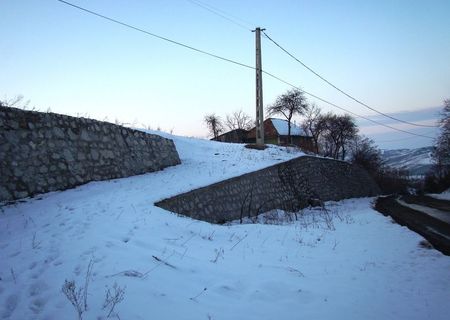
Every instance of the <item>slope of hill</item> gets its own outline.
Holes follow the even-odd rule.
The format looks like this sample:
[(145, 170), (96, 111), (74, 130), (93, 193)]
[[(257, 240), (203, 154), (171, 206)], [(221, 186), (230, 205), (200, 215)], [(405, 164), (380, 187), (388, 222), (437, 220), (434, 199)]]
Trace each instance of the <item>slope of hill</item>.
[[(128, 178), (91, 183), (66, 191), (49, 193), (33, 199), (0, 208), (0, 319), (77, 319), (77, 311), (62, 292), (62, 288), (71, 289), (79, 302), (82, 319), (101, 319), (114, 318), (129, 319), (418, 319), (446, 319), (449, 313), (450, 259), (437, 251), (419, 246), (420, 236), (396, 224), (372, 209), (370, 198), (327, 203), (328, 211), (304, 210), (296, 219), (277, 210), (258, 220), (270, 224), (243, 224), (215, 225), (179, 216), (154, 206), (154, 202), (169, 196), (301, 155), (274, 146), (262, 151), (248, 150), (241, 145), (173, 137), (183, 164), (161, 171)], [(274, 224), (278, 216), (284, 217), (283, 224)]]
[(394, 168), (405, 170), (408, 170), (410, 175), (415, 176), (425, 175), (432, 167), (432, 160), (431, 156), (432, 150), (432, 146), (428, 147), (424, 147), (415, 149), (407, 149), (385, 150), (382, 151), (383, 160), (384, 160), (386, 164)]

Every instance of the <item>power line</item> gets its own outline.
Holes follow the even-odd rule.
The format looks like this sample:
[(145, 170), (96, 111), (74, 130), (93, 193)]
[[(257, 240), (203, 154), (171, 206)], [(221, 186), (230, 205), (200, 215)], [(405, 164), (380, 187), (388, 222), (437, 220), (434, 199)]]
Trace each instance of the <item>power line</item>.
[(284, 52), (299, 63), (308, 70), (332, 87), (354, 101), (363, 106), (379, 114), (396, 121), (415, 126), (422, 127), (438, 127), (434, 125), (423, 125), (410, 122), (394, 117), (382, 112), (375, 109), (375, 108), (371, 107), (358, 99), (347, 93), (335, 85), (319, 74), (296, 57), (285, 49), (270, 37), (267, 33), (263, 32), (268, 39)]
[[(354, 98), (328, 81), (287, 51), (276, 42), (262, 30), (263, 32), (263, 36), (267, 38), (271, 41), (282, 50), (290, 56), (301, 64), (310, 71), (333, 87), (355, 101), (372, 110), (382, 115), (397, 121), (411, 125), (422, 127), (437, 127), (439, 126), (422, 125), (402, 120), (383, 113), (379, 111), (374, 109), (355, 98)], [(186, 0), (207, 10), (212, 13), (217, 15), (247, 30), (252, 31), (252, 30), (233, 20), (223, 15), (228, 15), (235, 18), (245, 22), (245, 21), (234, 16), (228, 14), (224, 11), (217, 8), (211, 5), (205, 3), (199, 0)], [(367, 119), (365, 118), (338, 106), (331, 104), (333, 106), (350, 113), (358, 117)], [(324, 102), (330, 104), (330, 103), (316, 96), (310, 94), (302, 90), (303, 91), (311, 96), (315, 97)], [(264, 71), (263, 72), (272, 77), (278, 80), (284, 82), (277, 77)], [(413, 134), (413, 133), (392, 127), (386, 126), (392, 129), (399, 130), (406, 133)], [(383, 125), (384, 124), (374, 121), (372, 122)], [(423, 137), (431, 138), (432, 137), (424, 136)], [(221, 11), (224, 14), (220, 14)], [(367, 120), (371, 121), (370, 119)]]
[[(63, 0), (55, 0), (61, 3), (65, 4), (82, 11), (114, 23), (159, 39), (194, 51), (217, 59), (250, 69), (255, 70), (257, 69), (252, 66), (233, 60), (214, 54), (193, 47), (150, 32), (112, 18), (103, 15)], [(404, 130), (393, 127), (371, 119), (357, 114), (335, 104), (319, 97), (311, 93), (307, 92), (283, 79), (270, 73), (266, 71), (262, 70), (263, 73), (273, 78), (294, 88), (301, 90), (306, 94), (321, 101), (334, 107), (349, 113), (356, 117), (364, 119), (385, 127), (402, 132), (412, 135), (433, 139), (435, 139), (431, 137), (427, 136), (418, 134)]]
[[(208, 11), (232, 23), (248, 31), (251, 31), (251, 28), (248, 27), (249, 24), (243, 20), (228, 13), (218, 8), (198, 0), (185, 0)], [(240, 20), (240, 21), (245, 23), (246, 25), (243, 24), (236, 20)]]
[(87, 9), (71, 3), (63, 0), (55, 0), (57, 1), (75, 8), (85, 12), (96, 16), (109, 21), (140, 32), (165, 41), (197, 52), (206, 55), (228, 62), (244, 67), (252, 69), (256, 69), (251, 66), (237, 61), (222, 57), (218, 55), (204, 51), (205, 50), (198, 49), (193, 47), (170, 39), (162, 36), (157, 35), (148, 31), (142, 29), (120, 21), (103, 15)]
[[(245, 20), (242, 19), (234, 15), (232, 15), (223, 10), (219, 9), (219, 8), (206, 3), (199, 0), (185, 0), (187, 1), (200, 7), (201, 7), (210, 12), (221, 17), (221, 18), (225, 19), (234, 24), (248, 31), (254, 32), (253, 31), (253, 27), (254, 23), (250, 23), (249, 21)], [(267, 38), (265, 34), (262, 34), (261, 37), (266, 38)], [(239, 21), (243, 22), (241, 23), (237, 22)]]
[(373, 139), (378, 143), (386, 143), (395, 142), (407, 140), (413, 139), (416, 137), (406, 137), (404, 138), (395, 139), (389, 140), (379, 140)]
[(371, 122), (391, 129), (402, 132), (412, 135), (431, 139), (435, 139), (432, 137), (415, 133), (401, 129), (390, 126), (364, 116), (359, 115), (351, 111), (326, 100), (304, 90), (299, 87), (272, 74), (263, 70), (262, 72), (267, 75), (294, 88), (300, 90), (306, 94), (316, 99), (334, 107), (349, 113), (355, 116), (355, 117), (364, 119)]

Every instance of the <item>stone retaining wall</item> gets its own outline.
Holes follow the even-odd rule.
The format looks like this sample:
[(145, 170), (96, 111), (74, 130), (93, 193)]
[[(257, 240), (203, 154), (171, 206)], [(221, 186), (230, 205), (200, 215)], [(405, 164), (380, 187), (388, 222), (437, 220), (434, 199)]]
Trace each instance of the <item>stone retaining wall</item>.
[(67, 189), (94, 180), (103, 180), (130, 176), (160, 170), (166, 167), (179, 164), (180, 160), (174, 144), (172, 140), (105, 122), (56, 114), (27, 111), (14, 108), (0, 107), (0, 201), (11, 200), (22, 198), (44, 192)]
[(238, 219), (245, 216), (252, 216), (275, 209), (294, 211), (308, 206), (312, 199), (320, 199), (321, 201), (338, 200), (355, 197), (373, 196), (379, 194), (379, 188), (365, 170), (346, 162), (310, 156), (304, 156), (289, 161), (198, 189), (158, 202), (156, 205), (167, 210), (201, 220), (217, 223)]

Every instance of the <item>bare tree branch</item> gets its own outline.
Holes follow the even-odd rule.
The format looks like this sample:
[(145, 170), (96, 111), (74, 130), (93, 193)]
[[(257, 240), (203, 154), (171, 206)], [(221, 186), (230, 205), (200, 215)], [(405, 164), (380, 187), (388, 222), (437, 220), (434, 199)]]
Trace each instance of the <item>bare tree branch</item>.
[(304, 92), (299, 89), (292, 89), (281, 95), (277, 97), (276, 102), (266, 108), (269, 115), (281, 114), (285, 117), (288, 122), (288, 139), (292, 144), (291, 133), (291, 123), (293, 115), (302, 115), (307, 111), (308, 105)]
[(211, 134), (214, 138), (217, 138), (220, 134), (224, 130), (221, 118), (218, 116), (214, 114), (209, 114), (204, 117), (204, 122), (208, 128)]
[(254, 123), (254, 120), (247, 114), (241, 110), (233, 112), (231, 115), (227, 115), (226, 118), (225, 125), (231, 130), (240, 129), (249, 130), (253, 127)]

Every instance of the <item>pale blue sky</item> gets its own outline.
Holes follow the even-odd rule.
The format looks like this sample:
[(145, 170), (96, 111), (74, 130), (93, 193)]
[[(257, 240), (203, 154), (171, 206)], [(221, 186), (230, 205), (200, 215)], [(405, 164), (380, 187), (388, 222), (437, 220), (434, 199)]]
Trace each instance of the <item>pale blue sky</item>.
[[(202, 121), (204, 114), (213, 112), (222, 116), (239, 109), (253, 115), (255, 102), (254, 71), (213, 59), (91, 16), (53, 0), (1, 0), (0, 5), (0, 65), (2, 72), (0, 79), (0, 94), (3, 99), (22, 94), (39, 109), (74, 115), (87, 114), (93, 118), (142, 124), (173, 130), (175, 134), (205, 137), (207, 133)], [(450, 97), (450, 1), (286, 1), (224, 1), (202, 0), (243, 20), (249, 28), (264, 27), (270, 36), (315, 70), (343, 89), (384, 113), (398, 112), (409, 121), (432, 121), (436, 116), (436, 107), (442, 106), (442, 100)], [(254, 65), (254, 34), (185, 0), (98, 0), (72, 0), (73, 3), (171, 39), (247, 64)], [(263, 38), (263, 69), (356, 113), (367, 116), (373, 113), (342, 95), (314, 76)], [(430, 145), (432, 141), (421, 138), (405, 139), (409, 136), (371, 127), (363, 131), (380, 142), (381, 147), (391, 148)], [(264, 76), (264, 104), (269, 104), (289, 86)], [(399, 125), (403, 129), (428, 134), (436, 134), (434, 129), (416, 129)], [(325, 111), (342, 112), (317, 101)], [(388, 143), (380, 141), (404, 139)]]

